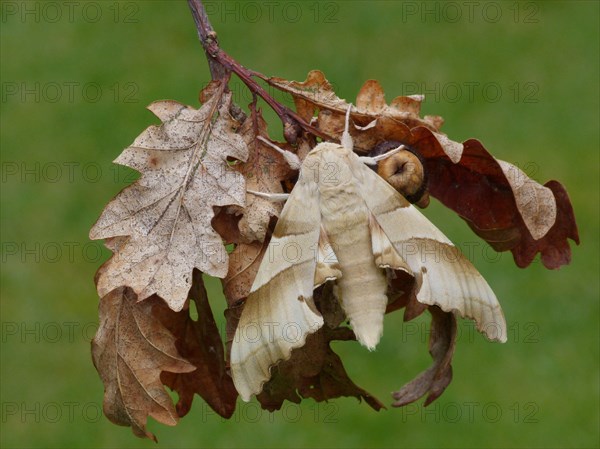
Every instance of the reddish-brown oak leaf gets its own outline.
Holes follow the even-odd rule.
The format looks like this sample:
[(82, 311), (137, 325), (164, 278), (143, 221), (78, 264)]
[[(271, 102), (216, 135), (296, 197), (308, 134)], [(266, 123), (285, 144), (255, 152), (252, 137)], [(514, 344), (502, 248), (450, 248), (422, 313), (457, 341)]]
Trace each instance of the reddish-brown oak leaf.
[(190, 293), (190, 298), (194, 301), (198, 315), (198, 320), (191, 319), (189, 308), (185, 308), (179, 312), (173, 312), (163, 303), (155, 304), (154, 309), (154, 314), (176, 338), (175, 344), (180, 354), (196, 367), (195, 371), (183, 373), (163, 372), (161, 376), (163, 383), (179, 393), (179, 400), (177, 404), (177, 412), (180, 417), (185, 416), (191, 408), (194, 394), (201, 396), (217, 413), (226, 418), (230, 418), (235, 409), (237, 393), (230, 377), (226, 372), (224, 350), (222, 341), (208, 301), (207, 293), (200, 272), (195, 270), (193, 276), (193, 283)]
[(271, 411), (280, 409), (285, 399), (298, 404), (304, 398), (311, 398), (319, 402), (343, 396), (350, 396), (365, 400), (373, 409), (378, 410), (385, 407), (379, 400), (363, 389), (357, 386), (349, 377), (339, 357), (330, 347), (330, 342), (334, 340), (346, 341), (355, 340), (355, 336), (352, 330), (347, 327), (337, 327), (346, 319), (337, 299), (334, 295), (331, 283), (327, 283), (315, 292), (315, 302), (325, 320), (325, 325), (316, 332), (307, 337), (305, 345), (292, 351), (291, 358), (280, 363), (271, 369), (272, 376), (264, 386), (262, 391), (257, 397), (263, 408)]
[(165, 390), (160, 379), (161, 372), (183, 373), (192, 371), (196, 368), (179, 354), (175, 346), (175, 337), (152, 314), (152, 306), (163, 302), (156, 295), (139, 303), (135, 294), (130, 288), (117, 288), (103, 297), (99, 304), (100, 325), (92, 343), (93, 362), (102, 379), (105, 389), (103, 405), (104, 414), (115, 424), (131, 427), (135, 435), (156, 440), (155, 436), (146, 429), (147, 416), (150, 416), (160, 422), (171, 426), (177, 423), (178, 417), (170, 397)]
[(511, 251), (518, 267), (526, 267), (531, 263), (537, 253), (541, 253), (542, 261), (547, 268), (557, 268), (570, 262), (571, 252), (567, 238), (579, 243), (578, 231), (569, 197), (561, 183), (552, 180), (543, 186), (532, 180), (522, 171), (513, 165), (496, 159), (475, 139), (465, 140), (463, 150), (456, 163), (452, 160), (427, 129), (421, 128), (413, 130), (413, 138), (409, 143), (424, 156), (429, 177), (429, 189), (431, 194), (464, 219), (478, 236), (484, 239), (497, 251)]
[(355, 336), (351, 329), (344, 327), (332, 328), (324, 326), (315, 333), (308, 336), (304, 346), (293, 351), (290, 359), (279, 364), (271, 369), (271, 379), (264, 385), (263, 390), (257, 397), (263, 408), (271, 411), (280, 409), (285, 399), (298, 404), (302, 398), (311, 398), (319, 402), (343, 396), (352, 396), (366, 401), (373, 409), (378, 410), (385, 407), (379, 400), (352, 382), (344, 368), (341, 359), (330, 347), (330, 342), (334, 340), (354, 340)]

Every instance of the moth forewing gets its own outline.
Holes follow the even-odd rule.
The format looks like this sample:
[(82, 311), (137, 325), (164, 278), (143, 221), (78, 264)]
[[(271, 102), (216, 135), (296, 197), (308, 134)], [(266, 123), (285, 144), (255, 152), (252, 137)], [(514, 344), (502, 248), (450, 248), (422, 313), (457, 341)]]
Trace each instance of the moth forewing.
[(254, 292), (267, 283), (280, 272), (291, 269), (295, 272), (302, 266), (309, 266), (316, 263), (314, 250), (317, 246), (319, 238), (321, 218), (318, 206), (318, 191), (311, 179), (301, 174), (297, 183), (285, 204), (276, 225), (265, 255), (262, 261), (250, 291)]
[(230, 365), (233, 381), (243, 400), (248, 401), (252, 395), (260, 393), (263, 385), (270, 377), (270, 367), (279, 361), (288, 359), (293, 349), (304, 345), (307, 335), (317, 331), (323, 324), (323, 319), (316, 309), (312, 299), (317, 259), (314, 252), (318, 245), (321, 221), (316, 186), (311, 180), (301, 176), (283, 209), (245, 304), (232, 344)]
[(279, 361), (289, 359), (294, 348), (303, 346), (308, 335), (318, 330), (323, 324), (323, 319), (314, 306), (311, 298), (297, 297), (294, 290), (298, 281), (287, 271), (277, 276), (249, 296), (233, 340), (231, 354), (231, 372), (235, 387), (244, 401), (249, 401), (252, 395), (260, 393), (265, 382), (270, 379), (270, 368)]

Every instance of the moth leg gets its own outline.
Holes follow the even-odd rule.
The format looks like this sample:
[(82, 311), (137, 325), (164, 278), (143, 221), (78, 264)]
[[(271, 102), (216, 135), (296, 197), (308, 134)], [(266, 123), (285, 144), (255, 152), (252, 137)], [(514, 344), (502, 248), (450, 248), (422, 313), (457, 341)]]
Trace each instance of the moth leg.
[(249, 190), (247, 190), (247, 192), (268, 200), (274, 202), (282, 202), (287, 200), (290, 195), (289, 193), (267, 193)]
[(400, 146), (385, 153), (374, 157), (364, 156), (360, 156), (359, 159), (362, 162), (367, 165), (377, 165), (378, 162), (387, 158), (401, 151), (406, 149), (404, 145), (400, 145)]
[(257, 136), (257, 139), (274, 149), (282, 155), (290, 167), (295, 170), (299, 170), (302, 164), (300, 160), (297, 155), (289, 151), (280, 148), (261, 136)]

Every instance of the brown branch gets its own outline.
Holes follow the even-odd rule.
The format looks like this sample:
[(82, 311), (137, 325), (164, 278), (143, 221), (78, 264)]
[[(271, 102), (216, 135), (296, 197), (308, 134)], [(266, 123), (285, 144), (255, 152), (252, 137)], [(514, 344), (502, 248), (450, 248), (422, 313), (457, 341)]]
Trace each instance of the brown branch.
[(218, 46), (217, 37), (216, 33), (212, 27), (209, 20), (204, 7), (201, 1), (188, 0), (188, 4), (190, 8), (197, 28), (199, 39), (206, 53), (212, 80), (219, 80), (225, 78), (227, 72), (226, 68), (215, 59), (209, 56), (208, 49), (209, 44), (213, 42)]
[(278, 102), (260, 85), (251, 77), (256, 76), (265, 80), (267, 77), (257, 72), (247, 69), (220, 48), (217, 39), (217, 35), (211, 25), (201, 0), (187, 0), (197, 28), (200, 41), (204, 49), (209, 65), (212, 79), (223, 80), (229, 72), (235, 73), (250, 90), (253, 94), (261, 97), (278, 115), (284, 126), (284, 134), (287, 141), (294, 144), (301, 129), (325, 140), (336, 140), (330, 136), (306, 122), (294, 111)]

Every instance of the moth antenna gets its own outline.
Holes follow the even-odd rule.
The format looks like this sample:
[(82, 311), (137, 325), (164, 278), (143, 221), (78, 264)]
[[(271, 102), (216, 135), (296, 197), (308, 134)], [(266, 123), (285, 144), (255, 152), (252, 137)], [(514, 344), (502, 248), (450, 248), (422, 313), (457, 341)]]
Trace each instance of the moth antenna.
[(274, 149), (282, 155), (290, 167), (295, 170), (300, 170), (302, 163), (296, 154), (286, 150), (280, 148), (268, 140), (261, 136), (257, 136), (257, 139)]
[(342, 133), (341, 143), (343, 147), (351, 151), (353, 150), (353, 141), (349, 131), (350, 111), (351, 113), (352, 104), (349, 104), (346, 114), (345, 121), (345, 128), (343, 134)]
[(398, 146), (400, 147), (395, 148), (386, 153), (376, 156), (372, 157), (368, 156), (359, 156), (359, 160), (365, 164), (375, 166), (379, 161), (384, 160), (396, 154), (401, 151), (407, 148), (403, 145)]

